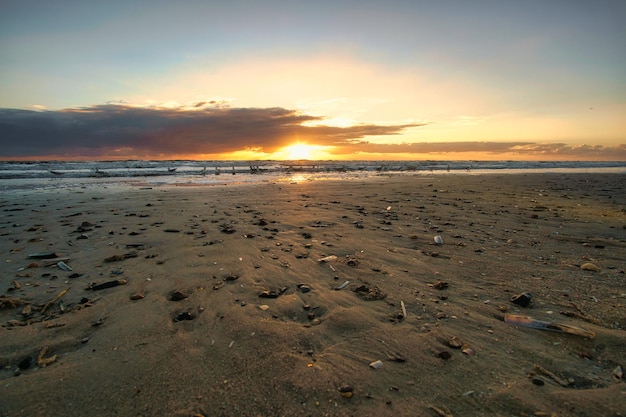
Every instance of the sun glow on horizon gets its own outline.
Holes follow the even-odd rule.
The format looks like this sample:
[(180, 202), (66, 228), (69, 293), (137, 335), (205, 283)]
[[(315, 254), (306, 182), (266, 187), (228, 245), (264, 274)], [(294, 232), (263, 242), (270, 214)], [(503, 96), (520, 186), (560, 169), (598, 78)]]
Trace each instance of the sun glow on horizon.
[(326, 146), (315, 145), (311, 145), (304, 143), (298, 142), (287, 146), (276, 152), (276, 159), (297, 160), (329, 159), (330, 157), (326, 149)]

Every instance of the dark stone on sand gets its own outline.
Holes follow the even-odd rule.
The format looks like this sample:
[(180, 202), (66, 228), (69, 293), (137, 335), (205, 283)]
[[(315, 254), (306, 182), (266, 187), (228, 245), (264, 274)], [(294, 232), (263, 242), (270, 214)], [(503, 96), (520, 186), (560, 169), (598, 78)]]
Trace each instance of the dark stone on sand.
[(88, 289), (95, 291), (114, 287), (116, 286), (123, 285), (127, 283), (127, 281), (123, 279), (117, 279), (119, 280), (114, 280), (110, 281), (100, 284), (92, 284)]
[(180, 301), (185, 299), (188, 298), (188, 295), (180, 291), (175, 291), (170, 294), (170, 300), (173, 301)]
[(82, 276), (84, 274), (75, 273), (73, 273), (69, 275), (68, 278), (78, 278)]
[(442, 351), (437, 354), (437, 356), (440, 358), (446, 360), (450, 359), (452, 356), (452, 354), (448, 351)]
[(278, 298), (279, 295), (278, 292), (271, 290), (264, 290), (259, 293), (259, 297), (262, 298)]
[(438, 281), (433, 284), (433, 288), (440, 290), (447, 289), (449, 286), (450, 285), (446, 282), (442, 281)]
[(355, 267), (359, 265), (360, 261), (359, 259), (352, 257), (351, 257), (347, 259), (346, 264), (349, 266)]
[(305, 233), (302, 233), (302, 236), (306, 239), (311, 239), (312, 237), (313, 236), (309, 233), (307, 232), (303, 232)]
[(168, 233), (178, 233), (181, 231), (177, 229), (168, 229), (170, 228), (163, 230)]
[(30, 356), (28, 356), (18, 363), (18, 368), (22, 370), (23, 370), (29, 369), (33, 362), (33, 358)]
[(532, 298), (532, 294), (528, 292), (524, 293), (523, 293), (515, 295), (511, 297), (510, 301), (517, 305), (524, 307), (528, 307), (530, 303)]
[(223, 233), (230, 234), (237, 232), (236, 231), (232, 225), (228, 224), (225, 224), (220, 227), (220, 231)]
[(354, 388), (352, 386), (348, 385), (345, 385), (339, 388), (340, 395), (346, 398), (350, 398), (352, 397), (354, 392)]
[(239, 275), (232, 273), (228, 275), (223, 279), (226, 281), (233, 281), (239, 279)]
[(534, 385), (543, 386), (545, 383), (542, 379), (538, 378), (534, 378), (533, 377), (532, 382)]
[(299, 290), (303, 293), (307, 293), (311, 291), (311, 287), (305, 284), (298, 284), (297, 286)]
[(189, 312), (184, 312), (179, 314), (174, 318), (174, 322), (185, 321), (189, 321), (195, 319), (195, 315)]
[(276, 290), (264, 290), (259, 293), (259, 297), (262, 298), (277, 298), (285, 292), (288, 288), (289, 287), (281, 287), (280, 289)]
[(357, 287), (354, 291), (358, 296), (367, 301), (380, 300), (386, 298), (387, 294), (383, 293), (377, 286), (373, 285), (373, 286), (362, 285)]

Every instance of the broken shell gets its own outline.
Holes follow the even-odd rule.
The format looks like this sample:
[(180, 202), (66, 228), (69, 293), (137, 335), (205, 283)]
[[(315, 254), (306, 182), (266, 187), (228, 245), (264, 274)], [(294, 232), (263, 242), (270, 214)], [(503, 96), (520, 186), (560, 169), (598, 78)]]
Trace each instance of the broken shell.
[(475, 352), (469, 345), (465, 344), (462, 347), (462, 353), (463, 353), (469, 356), (473, 356), (475, 353)]
[(443, 240), (441, 236), (439, 235), (435, 236), (434, 235), (434, 240), (435, 244), (440, 245), (444, 244), (443, 243)]
[(448, 345), (453, 348), (459, 349), (460, 348), (463, 346), (463, 343), (455, 336), (448, 341)]
[(374, 369), (378, 369), (382, 368), (383, 364), (384, 363), (380, 360), (377, 360), (370, 363), (369, 366)]
[(318, 259), (318, 262), (328, 262), (333, 261), (337, 259), (337, 256), (335, 255), (332, 255), (328, 256), (321, 258)]

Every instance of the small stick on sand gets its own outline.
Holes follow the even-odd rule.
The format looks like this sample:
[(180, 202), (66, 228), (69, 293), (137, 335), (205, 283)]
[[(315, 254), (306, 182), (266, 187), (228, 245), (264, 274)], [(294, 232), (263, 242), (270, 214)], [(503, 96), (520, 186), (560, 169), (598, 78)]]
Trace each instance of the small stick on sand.
[(595, 338), (595, 333), (587, 330), (572, 326), (533, 319), (531, 317), (513, 314), (506, 314), (504, 318), (506, 323), (514, 325), (538, 329), (547, 330), (565, 333), (572, 334), (593, 339)]
[(42, 314), (52, 305), (61, 299), (71, 288), (72, 287), (68, 287), (68, 288), (60, 292), (55, 298), (48, 302), (42, 307), (41, 312)]
[(428, 405), (428, 407), (434, 411), (438, 416), (443, 417), (453, 417), (453, 416), (447, 409), (445, 410), (438, 408), (432, 405)]
[(569, 382), (557, 376), (553, 373), (551, 372), (539, 365), (534, 365), (534, 369), (537, 373), (541, 374), (550, 378), (562, 386), (565, 387), (569, 386)]

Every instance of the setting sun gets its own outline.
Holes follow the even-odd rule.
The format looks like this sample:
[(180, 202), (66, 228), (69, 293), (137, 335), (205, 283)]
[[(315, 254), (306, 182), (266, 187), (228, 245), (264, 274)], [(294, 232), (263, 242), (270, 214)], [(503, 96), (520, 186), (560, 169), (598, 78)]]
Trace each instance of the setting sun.
[(282, 153), (283, 153), (285, 158), (291, 160), (311, 159), (314, 157), (313, 153), (317, 150), (318, 146), (303, 144), (305, 143), (298, 143), (291, 145), (284, 148)]

